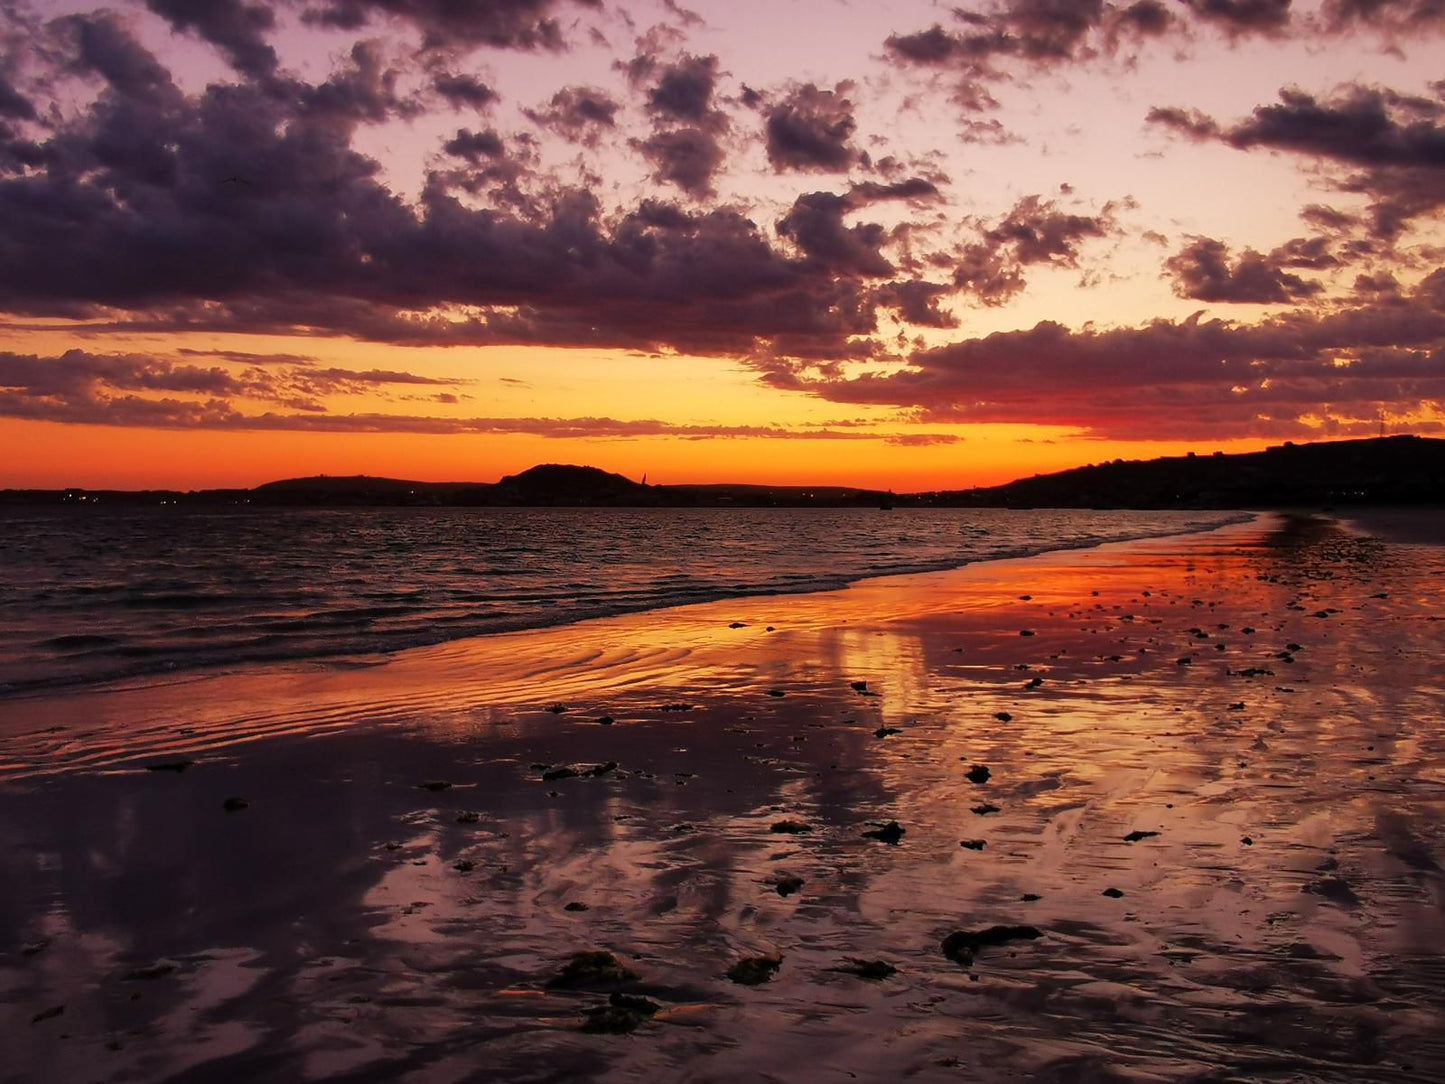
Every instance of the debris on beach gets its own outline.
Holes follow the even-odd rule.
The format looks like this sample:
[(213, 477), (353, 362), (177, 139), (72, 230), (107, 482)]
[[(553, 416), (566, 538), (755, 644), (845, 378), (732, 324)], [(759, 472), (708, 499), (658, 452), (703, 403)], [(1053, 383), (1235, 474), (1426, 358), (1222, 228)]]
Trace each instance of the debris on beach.
[(770, 882), (775, 889), (778, 895), (785, 898), (801, 889), (805, 882), (803, 878), (793, 875), (780, 875)]
[(475, 868), (475, 864), (472, 860), (464, 859), (460, 859), (452, 864), (452, 868), (459, 873), (471, 873)]
[(780, 953), (760, 956), (742, 958), (731, 966), (726, 973), (727, 978), (736, 983), (744, 985), (758, 985), (768, 982), (779, 969), (783, 960)]
[(1024, 893), (1020, 898), (1022, 902), (1036, 902), (1042, 899), (1041, 895), (1034, 893)]
[(1303, 892), (1318, 896), (1343, 906), (1354, 907), (1360, 905), (1361, 901), (1347, 882), (1341, 877), (1327, 877), (1308, 883), (1302, 888)]
[(449, 789), (452, 785), (449, 781), (437, 780), (430, 780), (418, 784), (418, 789), (423, 789), (432, 792), (440, 792)]
[(1108, 887), (1100, 894), (1106, 897), (1117, 899), (1118, 898), (1122, 898), (1125, 894), (1120, 890), (1113, 887)]
[(132, 969), (121, 976), (122, 981), (153, 981), (165, 977), (176, 970), (176, 965), (163, 961), (162, 961)]
[(604, 715), (597, 719), (597, 724), (605, 726), (609, 726), (613, 725), (615, 721), (613, 717), (609, 715)]
[(585, 912), (591, 909), (588, 904), (578, 901), (573, 901), (567, 903), (564, 907), (564, 911), (571, 912)]
[(767, 690), (766, 695), (777, 698), (783, 698), (786, 694), (784, 690), (776, 688)]
[(659, 705), (657, 710), (666, 713), (689, 712), (695, 709), (695, 705), (689, 703), (679, 702)]
[(606, 1003), (586, 1010), (582, 1031), (595, 1033), (618, 1034), (629, 1033), (646, 1021), (652, 1019), (662, 1007), (648, 998), (612, 992)]
[(568, 711), (567, 705), (560, 703), (556, 703), (545, 709), (550, 713), (559, 715)]
[(481, 817), (480, 813), (473, 811), (460, 811), (455, 818), (455, 823), (460, 824), (474, 824), (479, 823)]
[(882, 739), (891, 736), (903, 733), (901, 728), (886, 726), (882, 726), (874, 731), (875, 738)]
[(237, 796), (233, 796), (225, 799), (222, 804), (223, 810), (228, 813), (237, 812), (248, 808), (250, 804), (248, 800), (243, 797)]
[(179, 759), (175, 760), (158, 762), (145, 765), (145, 770), (151, 772), (165, 772), (182, 773), (195, 764), (193, 760), (186, 759)]
[(544, 770), (541, 777), (542, 781), (547, 782), (569, 778), (574, 778), (578, 777), (580, 773), (575, 767), (568, 765)]
[(981, 816), (996, 813), (1000, 811), (1000, 807), (989, 803), (982, 803), (971, 808), (971, 812)]
[(1033, 940), (1042, 936), (1042, 932), (1032, 925), (995, 925), (978, 931), (955, 931), (943, 939), (941, 946), (944, 956), (965, 967), (971, 966), (978, 953), (985, 948), (995, 947), (1019, 940)]
[(869, 981), (880, 981), (891, 977), (897, 973), (897, 968), (884, 960), (867, 960), (851, 957), (847, 957), (845, 963), (829, 969), (836, 972), (847, 973)]
[(991, 775), (990, 769), (986, 766), (982, 765), (973, 765), (966, 774), (966, 778), (971, 782), (975, 784), (980, 785), (987, 783)]
[(1157, 836), (1161, 833), (1156, 831), (1142, 830), (1134, 830), (1123, 837), (1123, 840), (1130, 843)]
[(995, 719), (1006, 723), (1012, 720), (1012, 715), (1006, 711), (1002, 711), (995, 713)]
[(963, 848), (981, 852), (986, 846), (986, 841), (981, 839), (960, 840), (959, 846)]
[(32, 1016), (30, 1021), (32, 1025), (39, 1023), (58, 1017), (63, 1014), (65, 1010), (64, 1004), (50, 1007)]
[(734, 621), (728, 624), (728, 628), (735, 629), (743, 628), (747, 627), (747, 623), (739, 621)]
[(874, 829), (863, 833), (864, 838), (870, 838), (891, 845), (896, 845), (906, 832), (896, 821), (890, 821), (885, 824), (880, 822), (869, 822), (879, 826)]
[(795, 834), (812, 832), (812, 827), (805, 822), (789, 819), (785, 819), (771, 824), (770, 832), (782, 834)]
[(860, 692), (866, 692), (868, 688), (868, 684), (866, 680), (858, 680), (850, 683), (850, 687), (855, 691)]
[(548, 988), (595, 988), (601, 986), (615, 986), (637, 981), (638, 975), (620, 963), (612, 953), (601, 950), (589, 950), (576, 953), (571, 957), (558, 974), (548, 981)]

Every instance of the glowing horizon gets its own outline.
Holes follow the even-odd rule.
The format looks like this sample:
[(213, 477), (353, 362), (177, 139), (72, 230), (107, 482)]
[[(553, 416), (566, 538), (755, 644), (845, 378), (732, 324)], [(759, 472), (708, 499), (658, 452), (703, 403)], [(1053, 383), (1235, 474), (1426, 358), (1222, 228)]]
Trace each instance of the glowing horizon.
[(0, 487), (218, 488), (319, 473), (487, 482), (544, 461), (583, 464), (653, 481), (865, 486), (902, 492), (987, 485), (1094, 462), (1389, 433), (1445, 431), (1445, 82), (1432, 64), (1445, 37), (1445, 12), (1425, 1), (989, 0), (955, 13), (928, 3), (854, 7), (826, 0), (689, 9), (671, 0), (501, 0), (467, 7), (430, 0), (130, 0), (112, 12), (84, 0), (52, 0), (0, 8), (0, 444), (9, 449)]

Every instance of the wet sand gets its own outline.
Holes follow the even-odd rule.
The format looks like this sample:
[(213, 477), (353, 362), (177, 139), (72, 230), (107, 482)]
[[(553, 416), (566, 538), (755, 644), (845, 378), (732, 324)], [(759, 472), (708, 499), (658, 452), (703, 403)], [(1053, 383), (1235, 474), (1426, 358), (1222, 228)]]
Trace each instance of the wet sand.
[[(866, 582), (843, 592), (736, 600), (473, 641), (381, 659), (250, 669), (140, 687), (0, 702), (0, 1080), (473, 1080), (1440, 1081), (1445, 1063), (1445, 547), (1395, 539), (1439, 537), (1424, 519), (1374, 538), (1368, 521), (1270, 517), (1219, 531)], [(557, 981), (575, 952), (611, 952), (617, 968)], [(897, 972), (877, 979), (848, 972), (852, 960), (887, 962)], [(728, 971), (743, 958), (781, 957), (751, 974)]]

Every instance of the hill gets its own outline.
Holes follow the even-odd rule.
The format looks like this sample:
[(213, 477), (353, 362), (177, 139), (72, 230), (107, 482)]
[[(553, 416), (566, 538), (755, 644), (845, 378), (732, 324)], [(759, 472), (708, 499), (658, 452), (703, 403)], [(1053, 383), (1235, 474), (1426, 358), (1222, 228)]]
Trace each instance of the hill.
[(747, 484), (648, 485), (593, 467), (546, 463), (490, 483), (412, 481), (364, 476), (322, 476), (281, 480), (245, 490), (160, 491), (0, 490), (0, 504), (167, 504), (330, 507), (363, 506), (784, 507), (1072, 507), (1152, 509), (1309, 507), (1313, 506), (1445, 504), (1445, 440), (1412, 435), (1306, 444), (1285, 443), (1259, 452), (1109, 462), (1023, 479), (1000, 486), (899, 495), (861, 488), (751, 485)]

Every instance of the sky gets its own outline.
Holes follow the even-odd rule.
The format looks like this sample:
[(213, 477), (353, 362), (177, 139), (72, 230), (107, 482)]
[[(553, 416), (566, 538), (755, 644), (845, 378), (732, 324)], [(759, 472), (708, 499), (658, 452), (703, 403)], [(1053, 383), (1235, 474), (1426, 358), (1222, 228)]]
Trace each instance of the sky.
[(589, 464), (651, 481), (866, 485), (903, 491), (969, 487), (1104, 460), (1445, 428), (1445, 0), (988, 0), (957, 6), (920, 0), (116, 0), (0, 0), (0, 487), (227, 487), (315, 473), (488, 481), (544, 461)]

